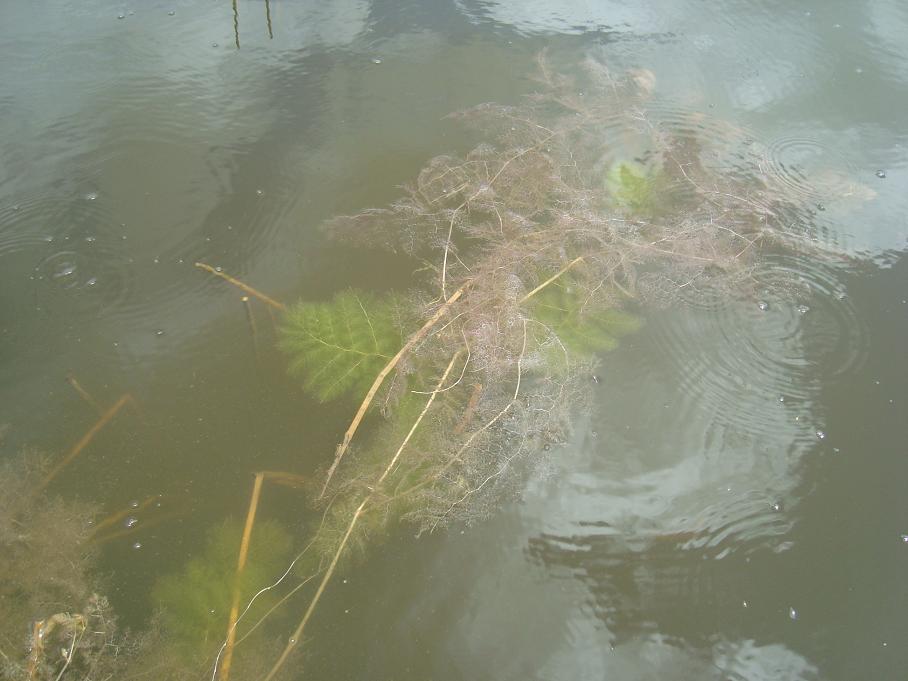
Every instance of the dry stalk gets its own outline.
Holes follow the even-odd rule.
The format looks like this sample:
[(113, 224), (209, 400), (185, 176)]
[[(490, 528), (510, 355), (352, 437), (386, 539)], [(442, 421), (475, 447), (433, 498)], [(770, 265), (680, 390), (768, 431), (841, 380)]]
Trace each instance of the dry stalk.
[(245, 292), (261, 300), (270, 306), (281, 310), (285, 309), (285, 305), (235, 278), (205, 263), (200, 262), (196, 262), (195, 266), (223, 279), (229, 283), (239, 288)]
[(255, 475), (253, 487), (241, 542), (234, 581), (231, 607), (228, 626), (227, 637), (219, 678), (223, 681), (228, 681), (231, 666), (241, 594), (241, 580), (247, 559), (250, 540), (265, 475), (260, 472)]
[(397, 365), (403, 356), (409, 352), (447, 312), (450, 308), (462, 295), (471, 284), (471, 281), (467, 281), (448, 298), (422, 327), (412, 335), (400, 350), (385, 366), (377, 376), (344, 435), (342, 443), (338, 446), (334, 460), (329, 470), (318, 498), (323, 497), (334, 474), (351, 441), (376, 394), (387, 376)]
[(85, 449), (99, 432), (109, 423), (124, 405), (132, 401), (131, 395), (127, 393), (121, 396), (82, 437), (63, 458), (45, 477), (34, 492), (38, 493), (44, 489)]
[[(287, 645), (263, 681), (271, 681), (285, 663), (297, 642), (301, 639), (307, 624), (311, 618), (319, 601), (334, 573), (348, 541), (356, 526), (364, 510), (375, 495), (380, 486), (395, 467), (403, 451), (434, 401), (462, 351), (457, 351), (452, 357), (423, 409), (389, 463), (371, 489), (356, 509), (324, 575), (320, 584), (301, 621), (291, 636)], [(461, 292), (461, 288), (456, 294), (452, 294), (452, 299)]]
[(70, 385), (80, 396), (85, 401), (100, 415), (103, 415), (104, 411), (103, 407), (83, 388), (73, 374), (68, 374), (65, 379)]

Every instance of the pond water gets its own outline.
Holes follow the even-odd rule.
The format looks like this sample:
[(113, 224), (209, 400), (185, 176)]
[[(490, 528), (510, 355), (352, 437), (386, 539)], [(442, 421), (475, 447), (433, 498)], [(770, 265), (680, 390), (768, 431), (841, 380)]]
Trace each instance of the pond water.
[[(768, 256), (770, 270), (803, 283), (799, 297), (748, 295), (647, 310), (645, 327), (601, 359), (591, 407), (576, 416), (572, 436), (524, 481), (521, 493), (482, 522), (415, 537), (406, 528), (379, 542), (331, 583), (308, 631), (298, 679), (901, 679), (908, 673), (908, 302), (908, 5), (898, 0), (793, 3), (668, 0), (658, 3), (466, 0), (435, 2), (240, 0), (118, 2), (6, 1), (0, 8), (0, 415), (4, 459), (32, 446), (59, 458), (97, 421), (98, 413), (71, 384), (79, 384), (104, 409), (128, 392), (133, 398), (53, 482), (52, 494), (94, 502), (108, 514), (140, 501), (134, 524), (102, 545), (99, 566), (110, 601), (124, 622), (141, 630), (152, 613), (151, 585), (195, 555), (209, 526), (246, 513), (253, 472), (275, 470), (320, 476), (353, 413), (348, 404), (318, 404), (287, 373), (267, 307), (193, 265), (207, 262), (282, 301), (325, 299), (346, 286), (378, 290), (409, 285), (413, 273), (390, 255), (339, 247), (318, 229), (331, 216), (389, 204), (432, 156), (468, 151), (476, 137), (445, 115), (484, 102), (515, 103), (534, 90), (534, 57), (544, 48), (561, 65), (591, 57), (617, 72), (647, 68), (655, 77), (653, 108), (665, 125), (694, 126), (717, 147), (744, 147), (808, 209), (812, 238), (830, 257)], [(295, 492), (283, 489), (264, 494), (259, 517), (279, 518), (300, 543), (313, 511)], [(287, 637), (306, 604), (292, 599), (271, 635)]]

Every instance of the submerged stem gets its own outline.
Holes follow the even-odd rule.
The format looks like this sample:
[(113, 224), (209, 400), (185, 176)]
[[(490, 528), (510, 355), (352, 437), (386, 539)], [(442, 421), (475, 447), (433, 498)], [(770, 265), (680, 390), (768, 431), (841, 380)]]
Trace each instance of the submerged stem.
[(344, 435), (342, 443), (338, 445), (334, 461), (329, 469), (324, 483), (319, 495), (319, 499), (323, 497), (332, 478), (367, 410), (387, 375), (393, 370), (404, 355), (418, 343), (448, 310), (462, 295), (472, 282), (468, 280), (448, 298), (422, 327), (410, 337), (406, 343), (378, 374)]
[[(349, 539), (359, 520), (365, 508), (375, 495), (376, 491), (395, 467), (403, 451), (434, 401), (436, 397), (462, 351), (457, 351), (452, 357), (448, 365), (424, 407), (391, 460), (372, 488), (353, 513), (345, 533), (335, 552), (318, 588), (303, 617), (280, 656), (263, 681), (271, 681), (281, 668), (288, 658), (296, 644), (300, 639), (318, 603), (333, 575)], [(461, 289), (451, 297), (459, 296)]]

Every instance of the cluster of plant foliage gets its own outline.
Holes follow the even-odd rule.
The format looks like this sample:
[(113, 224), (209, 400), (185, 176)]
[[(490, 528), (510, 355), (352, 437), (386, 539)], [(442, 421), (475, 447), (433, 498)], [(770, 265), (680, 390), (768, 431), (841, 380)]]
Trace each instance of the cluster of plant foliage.
[[(756, 284), (753, 274), (765, 249), (791, 243), (785, 224), (787, 193), (759, 173), (727, 173), (707, 162), (708, 143), (647, 118), (645, 105), (654, 94), (653, 75), (641, 70), (616, 79), (602, 64), (590, 60), (576, 77), (558, 74), (540, 57), (537, 92), (518, 105), (484, 104), (455, 116), (480, 130), (487, 140), (462, 156), (433, 157), (393, 205), (330, 220), (324, 228), (331, 237), (358, 248), (387, 248), (412, 258), (417, 279), (410, 290), (379, 295), (347, 290), (328, 301), (302, 302), (286, 310), (279, 343), (305, 390), (319, 401), (350, 400), (360, 405), (333, 458), (307, 495), (320, 518), (302, 552), (291, 561), (298, 590), (317, 575), (303, 618), (265, 679), (280, 675), (339, 564), (362, 551), (393, 523), (408, 522), (419, 532), (484, 518), (520, 490), (523, 474), (569, 433), (573, 414), (588, 400), (595, 364), (641, 324), (642, 306), (667, 303), (697, 291), (712, 294)], [(20, 624), (37, 613), (78, 613), (82, 619), (59, 620), (55, 635), (73, 646), (66, 659), (41, 657), (41, 669), (10, 662), (10, 678), (109, 678), (122, 662), (102, 656), (117, 635), (103, 600), (94, 596), (81, 568), (64, 575), (54, 571), (89, 563), (83, 512), (22, 497), (0, 501), (0, 599), (21, 608), (0, 622)], [(160, 678), (185, 678), (186, 669), (217, 669), (225, 639), (232, 592), (247, 601), (283, 570), (291, 540), (276, 526), (261, 523), (253, 533), (250, 561), (239, 583), (232, 577), (240, 539), (237, 526), (216, 528), (204, 552), (157, 585), (153, 596), (161, 610), (156, 637), (133, 656)], [(270, 592), (243, 611), (238, 631), (244, 640), (276, 602)], [(234, 678), (260, 677), (266, 641), (239, 655)], [(0, 629), (2, 650), (14, 649), (21, 629)], [(625, 136), (644, 152), (633, 157), (615, 140)], [(95, 617), (112, 624), (109, 630), (86, 620)]]
[[(709, 143), (648, 118), (645, 105), (655, 95), (653, 74), (641, 70), (616, 79), (600, 62), (588, 61), (579, 75), (568, 77), (552, 70), (543, 56), (538, 63), (539, 91), (517, 106), (485, 104), (455, 115), (484, 134), (487, 140), (461, 157), (433, 157), (394, 204), (332, 219), (324, 227), (329, 236), (357, 248), (385, 248), (412, 258), (420, 275), (413, 289), (381, 299), (344, 291), (331, 302), (299, 303), (284, 320), (282, 347), (307, 390), (323, 401), (349, 391), (362, 404), (325, 474), (309, 495), (324, 512), (306, 569), (326, 573), (297, 631), (301, 633), (337, 564), (393, 522), (408, 521), (420, 531), (483, 518), (520, 489), (521, 474), (570, 432), (572, 413), (587, 400), (594, 364), (625, 335), (639, 328), (641, 307), (664, 304), (698, 293), (712, 296), (758, 284), (753, 274), (765, 249), (792, 245), (785, 218), (791, 197), (768, 176), (738, 168), (733, 174), (711, 165)], [(352, 438), (365, 411), (380, 414), (367, 434)], [(618, 141), (623, 135), (644, 152), (630, 161)]]

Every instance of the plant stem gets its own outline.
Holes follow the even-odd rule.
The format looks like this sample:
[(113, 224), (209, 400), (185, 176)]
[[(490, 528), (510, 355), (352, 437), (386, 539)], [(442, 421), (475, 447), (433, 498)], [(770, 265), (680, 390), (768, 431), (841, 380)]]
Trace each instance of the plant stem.
[(372, 401), (387, 375), (393, 370), (403, 356), (426, 335), (435, 324), (461, 296), (471, 283), (471, 281), (467, 281), (448, 298), (438, 309), (435, 313), (417, 332), (413, 334), (399, 351), (384, 367), (377, 376), (344, 435), (343, 441), (337, 448), (334, 461), (329, 470), (318, 498), (323, 498), (329, 483)]
[[(347, 543), (365, 508), (375, 495), (381, 484), (393, 470), (406, 446), (432, 404), (462, 351), (457, 351), (452, 357), (446, 369), (441, 377), (423, 409), (389, 463), (370, 491), (354, 512), (344, 535), (318, 588), (303, 617), (282, 653), (263, 681), (271, 681), (284, 664), (304, 632), (305, 628), (334, 573)], [(460, 294), (461, 289), (451, 297)]]
[(196, 262), (195, 266), (223, 279), (247, 293), (259, 299), (273, 307), (282, 310), (286, 308), (284, 304), (272, 298), (237, 279), (205, 263), (200, 262)]
[(127, 393), (120, 397), (115, 404), (110, 407), (101, 417), (72, 448), (67, 454), (45, 477), (38, 487), (36, 491), (41, 491), (67, 466), (76, 458), (93, 439), (97, 434), (117, 413), (125, 404), (132, 401), (131, 395)]
[(250, 540), (265, 474), (260, 472), (255, 475), (254, 484), (242, 537), (234, 582), (227, 636), (219, 677), (223, 681), (228, 681), (236, 633), (236, 627), (238, 618), (241, 593), (241, 578), (247, 559)]
[(576, 258), (560, 270), (554, 275), (535, 288), (519, 300), (519, 303), (524, 303), (537, 293), (552, 283), (568, 271), (577, 264), (583, 261), (585, 257), (581, 256)]

